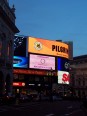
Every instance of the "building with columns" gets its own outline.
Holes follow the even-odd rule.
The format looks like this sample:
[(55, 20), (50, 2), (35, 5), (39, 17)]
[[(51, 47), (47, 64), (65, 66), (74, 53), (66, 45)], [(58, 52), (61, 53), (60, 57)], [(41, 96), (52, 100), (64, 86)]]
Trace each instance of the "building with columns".
[(15, 18), (16, 20), (15, 13), (15, 9), (13, 4), (12, 8), (10, 8), (8, 0), (0, 0), (0, 96), (6, 93), (7, 93), (7, 94), (12, 92), (13, 71), (13, 47), (14, 37), (15, 33), (18, 33), (19, 31), (15, 24)]
[(71, 90), (73, 94), (73, 96), (78, 96), (76, 97), (82, 98), (87, 96), (87, 55), (80, 55), (82, 56), (73, 57), (73, 59), (70, 63), (71, 68), (70, 73), (71, 77), (70, 75), (71, 82), (70, 80), (71, 84), (70, 82), (71, 86)]

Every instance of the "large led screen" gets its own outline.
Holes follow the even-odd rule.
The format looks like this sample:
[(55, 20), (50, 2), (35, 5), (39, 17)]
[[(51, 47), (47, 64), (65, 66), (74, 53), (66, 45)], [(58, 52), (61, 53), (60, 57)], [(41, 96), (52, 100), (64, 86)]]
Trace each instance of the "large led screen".
[(70, 75), (69, 72), (63, 71), (58, 71), (58, 83), (61, 84), (69, 84)]
[(16, 36), (15, 34), (14, 41), (14, 56), (17, 56), (26, 57), (28, 53), (27, 52), (27, 37), (23, 36)]
[(28, 68), (28, 58), (25, 57), (15, 56), (13, 58), (13, 67), (16, 68)]
[(28, 40), (28, 52), (40, 54), (45, 54), (43, 55), (47, 54), (46, 55), (58, 56), (66, 58), (69, 58), (69, 46), (65, 43), (57, 41), (48, 40), (39, 38), (29, 37)]
[(29, 64), (29, 68), (40, 69), (50, 70), (52, 70), (50, 69), (55, 70), (55, 57), (47, 56), (42, 55), (38, 55), (30, 54), (29, 58), (30, 57), (29, 61), (30, 60)]
[(70, 65), (69, 63), (69, 59), (64, 58), (60, 57), (58, 57), (57, 60), (57, 67), (58, 71), (67, 71), (68, 73)]

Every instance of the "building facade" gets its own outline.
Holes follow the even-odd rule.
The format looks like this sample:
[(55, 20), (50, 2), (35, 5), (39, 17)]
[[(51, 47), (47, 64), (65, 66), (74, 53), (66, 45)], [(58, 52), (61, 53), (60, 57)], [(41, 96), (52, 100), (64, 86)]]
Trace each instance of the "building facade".
[(36, 92), (43, 91), (46, 93), (50, 90), (50, 87), (53, 91), (54, 89), (58, 92), (62, 93), (66, 92), (69, 85), (69, 60), (70, 54), (69, 49), (69, 45), (61, 41), (51, 40), (49, 40), (41, 38), (32, 37), (28, 36), (29, 37), (18, 35), (15, 36), (14, 45), (14, 60), (13, 64), (14, 72), (14, 78), (13, 87), (15, 92), (19, 91), (23, 93), (29, 93), (33, 91), (38, 91)]
[(75, 96), (81, 98), (86, 97), (87, 95), (87, 55), (84, 55), (80, 56), (74, 57), (72, 61), (70, 61), (70, 66), (71, 68), (70, 73), (71, 77), (70, 75), (71, 79), (70, 77), (71, 81), (70, 80), (71, 84), (71, 89), (73, 96)]
[(15, 13), (14, 13), (15, 11), (14, 4), (12, 8), (10, 8), (8, 0), (0, 0), (0, 96), (6, 93), (7, 93), (7, 94), (12, 92), (12, 88), (13, 74), (13, 51), (14, 43), (13, 45), (14, 39), (14, 34), (19, 32), (18, 28), (15, 26), (15, 22), (16, 16), (15, 18)]

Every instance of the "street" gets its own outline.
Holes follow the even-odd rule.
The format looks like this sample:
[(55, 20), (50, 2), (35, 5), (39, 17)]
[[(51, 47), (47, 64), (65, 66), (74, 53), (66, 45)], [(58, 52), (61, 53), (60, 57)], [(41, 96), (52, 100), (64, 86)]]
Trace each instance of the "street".
[(51, 102), (48, 101), (44, 102), (34, 102), (24, 103), (19, 105), (15, 104), (17, 105), (11, 105), (7, 106), (7, 105), (0, 106), (0, 115), (3, 116), (1, 115), (8, 116), (6, 115), (11, 116), (20, 116), (18, 115), (23, 116), (78, 116), (76, 115), (81, 116), (87, 116), (87, 111), (83, 108), (81, 106), (81, 102), (75, 101), (59, 101)]

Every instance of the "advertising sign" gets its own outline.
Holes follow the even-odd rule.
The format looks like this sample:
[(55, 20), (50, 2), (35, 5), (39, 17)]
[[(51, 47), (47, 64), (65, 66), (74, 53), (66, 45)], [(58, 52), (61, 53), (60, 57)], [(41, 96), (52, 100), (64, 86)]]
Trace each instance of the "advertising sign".
[(28, 58), (25, 57), (15, 56), (13, 58), (13, 67), (16, 68), (28, 68)]
[(25, 83), (23, 82), (13, 82), (13, 86), (25, 86)]
[(69, 66), (70, 68), (69, 60), (65, 58), (59, 57), (57, 59), (57, 66), (58, 72), (60, 70), (61, 71), (65, 71), (69, 72)]
[(23, 36), (15, 36), (14, 39), (14, 56), (17, 56), (26, 57), (28, 53), (27, 52), (27, 37)]
[(14, 69), (13, 72), (15, 74), (25, 74), (38, 75), (47, 75), (47, 73), (48, 72), (39, 70), (37, 71), (38, 70), (33, 70), (21, 69)]
[(70, 76), (69, 72), (63, 71), (58, 71), (58, 83), (61, 84), (69, 84), (69, 80)]
[(55, 57), (48, 56), (40, 55), (30, 54), (29, 59), (30, 60), (29, 64), (29, 68), (38, 69), (52, 70), (50, 69), (55, 70)]
[(63, 57), (68, 58), (69, 58), (68, 44), (66, 44), (62, 42), (49, 40), (43, 39), (38, 38), (28, 37), (28, 52), (42, 54), (50, 55)]

